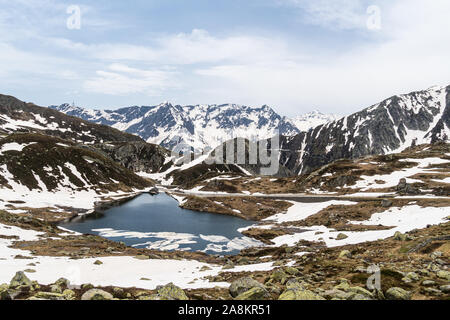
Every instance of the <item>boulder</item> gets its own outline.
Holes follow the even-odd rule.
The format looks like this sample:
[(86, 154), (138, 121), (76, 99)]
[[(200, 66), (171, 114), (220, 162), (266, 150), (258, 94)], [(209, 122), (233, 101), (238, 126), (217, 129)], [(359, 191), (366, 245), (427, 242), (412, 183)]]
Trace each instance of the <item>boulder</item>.
[(385, 295), (387, 300), (410, 300), (411, 298), (411, 293), (401, 288), (395, 287), (394, 287), (387, 290)]
[(0, 300), (12, 300), (12, 298), (8, 290), (8, 285), (5, 284), (0, 286)]
[(280, 295), (278, 300), (324, 300), (326, 299), (317, 294), (311, 291), (306, 289), (299, 286), (295, 287), (293, 287), (286, 290)]
[(73, 290), (67, 289), (65, 290), (64, 290), (62, 294), (66, 300), (75, 300), (76, 298), (76, 294)]
[(386, 199), (382, 200), (382, 204), (381, 202), (382, 207), (387, 208), (391, 207), (393, 204), (392, 200)]
[(437, 277), (445, 280), (450, 281), (450, 273), (449, 271), (441, 270), (439, 271), (438, 271), (436, 275), (437, 275)]
[(172, 283), (168, 283), (170, 284), (163, 286), (159, 286), (157, 289), (157, 294), (153, 296), (155, 300), (189, 300), (184, 291), (180, 288), (176, 286)]
[(300, 274), (300, 272), (297, 268), (291, 267), (287, 267), (284, 269), (285, 273), (286, 273), (293, 276), (296, 276)]
[(450, 285), (444, 285), (439, 287), (440, 291), (442, 291), (442, 292), (447, 294), (450, 293)]
[(394, 235), (394, 240), (399, 241), (408, 241), (412, 240), (411, 236), (405, 234), (401, 234), (403, 233), (397, 231)]
[(409, 184), (407, 182), (405, 178), (401, 178), (397, 186), (397, 192), (401, 194), (415, 195), (420, 194), (420, 190), (416, 188), (415, 188)]
[(338, 257), (340, 258), (340, 259), (345, 257), (346, 258), (351, 258), (352, 256), (350, 251), (348, 250), (342, 250), (339, 255)]
[(343, 240), (348, 238), (348, 236), (342, 233), (340, 233), (336, 238), (336, 240)]
[(38, 292), (38, 293), (34, 295), (34, 298), (41, 300), (66, 300), (66, 298), (63, 294), (59, 293), (45, 292)]
[[(368, 299), (363, 299), (365, 300), (374, 298), (373, 294), (369, 291), (361, 287), (354, 286), (356, 287), (351, 287), (347, 290), (350, 292), (352, 292), (358, 295), (363, 296)], [(360, 300), (362, 299), (357, 299)]]
[(414, 272), (410, 272), (406, 274), (405, 278), (406, 278), (412, 281), (412, 282), (416, 282), (420, 280), (420, 276), (416, 273)]
[(62, 288), (67, 288), (70, 284), (69, 280), (68, 280), (64, 278), (61, 278), (57, 280), (54, 284), (60, 286)]
[(113, 298), (113, 296), (109, 293), (103, 290), (99, 289), (90, 289), (82, 295), (81, 300), (112, 300)]
[(255, 287), (241, 294), (236, 297), (236, 300), (263, 300), (271, 297), (269, 295), (267, 290), (260, 287)]
[(120, 299), (124, 299), (126, 298), (126, 294), (124, 290), (122, 288), (114, 287), (113, 290), (113, 296), (116, 298)]
[(260, 288), (265, 290), (265, 288), (262, 284), (255, 280), (250, 277), (245, 277), (232, 282), (232, 283), (229, 288), (229, 291), (232, 297), (234, 298), (256, 287), (256, 288)]
[(270, 280), (273, 282), (278, 282), (282, 284), (286, 283), (289, 277), (289, 275), (281, 269), (277, 269), (279, 270), (275, 270), (270, 276)]
[(20, 271), (18, 272), (17, 272), (13, 278), (10, 283), (10, 287), (13, 288), (31, 288), (32, 286), (32, 281), (26, 276), (24, 272)]

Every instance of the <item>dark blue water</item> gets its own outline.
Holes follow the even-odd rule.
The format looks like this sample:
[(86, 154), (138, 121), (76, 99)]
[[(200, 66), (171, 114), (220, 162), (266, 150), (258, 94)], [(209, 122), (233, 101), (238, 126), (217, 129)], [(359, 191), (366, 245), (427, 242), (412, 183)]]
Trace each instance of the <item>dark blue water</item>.
[(114, 241), (121, 241), (130, 246), (170, 251), (175, 250), (201, 251), (211, 254), (236, 254), (243, 248), (259, 244), (255, 241), (243, 236), (237, 229), (255, 224), (236, 217), (216, 214), (197, 212), (180, 208), (176, 200), (165, 194), (154, 196), (144, 194), (118, 207), (109, 209), (103, 214), (95, 214), (90, 216), (78, 218), (61, 226), (70, 230), (82, 233), (99, 235)]

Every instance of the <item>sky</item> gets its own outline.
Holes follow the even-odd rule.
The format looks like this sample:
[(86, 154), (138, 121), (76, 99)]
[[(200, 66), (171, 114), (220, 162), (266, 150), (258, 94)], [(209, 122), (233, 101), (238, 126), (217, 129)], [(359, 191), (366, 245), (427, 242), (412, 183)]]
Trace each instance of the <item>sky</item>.
[(134, 105), (156, 105), (166, 101), (182, 105), (233, 103), (256, 107), (268, 105), (282, 115), (295, 116), (314, 110), (342, 115), (358, 111), (393, 95), (426, 89), (433, 85), (450, 85), (450, 1), (446, 0), (218, 0), (98, 0), (94, 1), (76, 0), (0, 0), (0, 93), (14, 96), (22, 100), (44, 106), (71, 103), (87, 108), (110, 109)]

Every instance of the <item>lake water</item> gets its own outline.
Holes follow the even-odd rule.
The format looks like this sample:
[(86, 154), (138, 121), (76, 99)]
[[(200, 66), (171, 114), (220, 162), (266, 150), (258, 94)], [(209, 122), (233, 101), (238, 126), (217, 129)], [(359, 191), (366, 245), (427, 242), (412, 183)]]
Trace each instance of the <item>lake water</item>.
[(94, 214), (89, 216), (77, 218), (60, 226), (81, 233), (99, 235), (114, 241), (121, 241), (129, 246), (170, 251), (174, 250), (201, 251), (211, 254), (218, 254), (225, 255), (236, 254), (243, 248), (262, 244), (257, 241), (244, 236), (236, 230), (255, 224), (236, 217), (217, 214), (204, 213), (181, 209), (177, 201), (165, 193), (154, 196), (144, 194), (120, 206), (109, 209), (103, 214)]

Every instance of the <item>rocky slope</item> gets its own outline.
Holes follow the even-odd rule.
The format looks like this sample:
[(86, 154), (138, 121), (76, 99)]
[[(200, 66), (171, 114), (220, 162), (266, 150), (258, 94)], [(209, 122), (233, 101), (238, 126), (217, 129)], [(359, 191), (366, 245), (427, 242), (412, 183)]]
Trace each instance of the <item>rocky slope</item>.
[(328, 116), (316, 112), (292, 120), (279, 115), (269, 107), (253, 108), (233, 104), (215, 105), (175, 106), (169, 103), (164, 103), (158, 106), (146, 107), (131, 107), (114, 110), (89, 110), (64, 104), (59, 106), (51, 106), (52, 109), (96, 123), (108, 125), (121, 130), (138, 135), (148, 142), (161, 145), (170, 149), (187, 146), (198, 150), (211, 149), (230, 139), (237, 137), (242, 137), (255, 140), (268, 138), (277, 134), (293, 135), (312, 127), (335, 119), (335, 116)]
[[(23, 185), (31, 189), (38, 189), (54, 191), (65, 182), (75, 188), (85, 188), (93, 186), (122, 183), (127, 186), (139, 188), (150, 186), (149, 182), (135, 175), (130, 171), (122, 167), (116, 163), (93, 152), (62, 139), (36, 134), (14, 134), (0, 140), (0, 157), (1, 169), (3, 173), (0, 179), (7, 184), (15, 182)], [(6, 181), (8, 176), (11, 175), (11, 181)]]
[(110, 158), (124, 167), (135, 172), (154, 173), (167, 170), (169, 168), (173, 165), (172, 157), (170, 151), (158, 145), (151, 144), (141, 141), (137, 142), (112, 142), (92, 145), (96, 152), (99, 152)]
[(73, 117), (64, 114), (55, 110), (37, 106), (31, 103), (26, 103), (11, 96), (0, 95), (0, 134), (6, 135), (17, 132), (32, 133), (39, 133), (51, 136), (54, 136), (80, 143), (101, 143), (111, 141), (143, 141), (137, 136), (122, 132), (116, 129), (103, 125), (99, 125)]
[(10, 207), (42, 208), (71, 207), (81, 209), (91, 209), (96, 201), (100, 201), (103, 196), (110, 196), (136, 192), (153, 186), (153, 182), (138, 176), (128, 169), (95, 151), (83, 147), (70, 141), (54, 137), (37, 134), (22, 134), (11, 134), (0, 140), (0, 209)]
[(107, 125), (96, 124), (50, 109), (23, 102), (13, 97), (0, 95), (0, 136), (6, 136), (12, 133), (36, 133), (65, 139), (77, 144), (81, 147), (89, 147), (92, 152), (98, 152), (103, 156), (107, 157), (123, 166), (136, 172), (143, 172), (152, 173), (157, 172), (170, 162), (170, 152), (162, 147), (144, 142), (140, 137), (112, 128)]
[(397, 152), (413, 145), (434, 142), (441, 140), (448, 141), (450, 134), (450, 86), (448, 87), (434, 87), (427, 90), (392, 97), (378, 104), (336, 121), (322, 125), (299, 134), (294, 137), (283, 137), (281, 143), (280, 164), (297, 173), (305, 173), (338, 159), (353, 159), (370, 155), (380, 155)]

